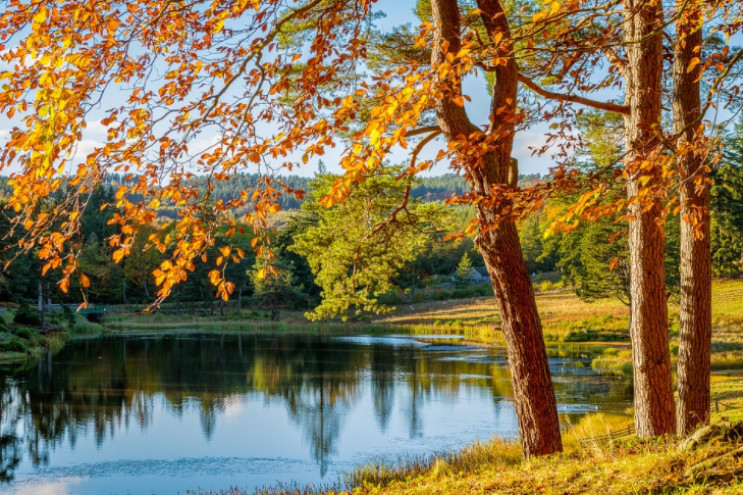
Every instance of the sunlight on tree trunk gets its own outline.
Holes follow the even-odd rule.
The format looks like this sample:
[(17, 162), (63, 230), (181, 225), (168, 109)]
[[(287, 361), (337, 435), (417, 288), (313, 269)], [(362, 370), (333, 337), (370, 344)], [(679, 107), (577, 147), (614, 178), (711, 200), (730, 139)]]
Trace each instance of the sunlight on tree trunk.
[[(501, 317), (501, 327), (506, 339), (518, 417), (521, 446), (525, 457), (555, 453), (562, 450), (559, 422), (540, 319), (537, 310), (531, 280), (527, 271), (516, 227), (513, 221), (504, 214), (511, 204), (505, 201), (492, 206), (480, 204), (477, 208), (481, 230), (476, 243), (482, 254), (492, 282)], [(489, 195), (495, 185), (507, 186), (515, 131), (518, 78), (518, 68), (514, 59), (510, 58), (506, 63), (496, 68), (496, 82), (493, 89), (490, 132), (493, 137), (492, 150), (476, 162), (465, 166), (466, 178), (478, 195)], [(447, 51), (457, 53), (461, 46), (460, 33), (459, 6), (455, 0), (434, 0), (432, 4), (435, 38), (431, 62), (434, 68), (446, 62)], [(436, 111), (438, 124), (448, 141), (456, 141), (479, 131), (469, 120), (463, 107), (445, 97), (437, 100)], [(491, 39), (510, 39), (509, 28), (501, 2), (480, 0), (477, 5), (482, 11), (482, 18)], [(461, 86), (452, 90), (457, 92), (461, 92)]]
[(696, 141), (700, 139), (701, 117), (700, 82), (701, 68), (699, 63), (693, 63), (701, 57), (703, 19), (699, 5), (694, 1), (678, 3), (678, 9), (683, 9), (676, 24), (677, 37), (673, 71), (674, 93), (673, 97), (674, 133), (680, 134), (678, 149), (679, 156), (681, 235), (681, 290), (678, 368), (678, 398), (677, 425), (678, 433), (686, 435), (708, 421), (710, 405), (711, 301), (710, 202), (707, 167), (704, 154), (695, 149)]
[(630, 333), (632, 344), (634, 371), (635, 421), (638, 437), (649, 437), (675, 432), (674, 396), (672, 390), (667, 301), (664, 264), (665, 246), (662, 205), (659, 199), (641, 195), (645, 189), (641, 181), (647, 186), (659, 185), (662, 179), (660, 167), (657, 163), (661, 120), (661, 82), (663, 62), (662, 31), (662, 7), (660, 3), (644, 0), (625, 0), (625, 32), (627, 60), (626, 71), (626, 101), (630, 110), (625, 119), (626, 145), (627, 149), (625, 161), (629, 177), (627, 191), (630, 198), (629, 226), (631, 322)]

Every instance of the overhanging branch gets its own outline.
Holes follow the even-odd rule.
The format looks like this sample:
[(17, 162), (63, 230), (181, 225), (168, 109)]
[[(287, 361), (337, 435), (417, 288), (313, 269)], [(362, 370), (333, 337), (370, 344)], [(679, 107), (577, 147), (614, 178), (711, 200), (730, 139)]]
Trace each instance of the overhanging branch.
[(536, 93), (546, 98), (560, 101), (576, 103), (598, 109), (608, 111), (624, 114), (629, 114), (628, 106), (607, 102), (598, 101), (579, 96), (566, 94), (561, 94), (546, 90), (522, 74), (519, 74), (519, 81)]

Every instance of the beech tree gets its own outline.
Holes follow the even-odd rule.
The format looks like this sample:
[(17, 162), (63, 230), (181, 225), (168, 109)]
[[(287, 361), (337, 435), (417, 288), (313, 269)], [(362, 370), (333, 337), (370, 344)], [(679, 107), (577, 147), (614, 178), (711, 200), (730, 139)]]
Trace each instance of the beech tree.
[[(194, 271), (197, 263), (212, 263), (207, 277), (221, 299), (227, 299), (236, 287), (225, 275), (246, 256), (243, 249), (230, 245), (215, 247), (215, 231), (234, 234), (239, 227), (233, 212), (246, 210), (243, 220), (255, 228), (252, 246), (266, 267), (274, 262), (266, 230), (269, 216), (279, 211), (282, 194), (300, 198), (304, 193), (273, 177), (275, 169), (292, 169), (318, 159), (335, 146), (344, 150), (340, 161), (344, 171), (319, 202), (327, 208), (345, 200), (356, 185), (379, 172), (392, 150), (411, 147), (408, 164), (396, 176), (404, 181), (442, 160), (463, 173), (471, 190), (449, 201), (474, 206), (478, 222), (471, 229), (491, 278), (507, 345), (524, 456), (561, 451), (559, 423), (539, 317), (515, 222), (541, 206), (544, 198), (575, 187), (578, 171), (569, 169), (569, 157), (576, 147), (571, 131), (578, 105), (621, 114), (625, 120), (626, 146), (621, 176), (626, 180), (627, 199), (602, 209), (627, 212), (632, 280), (632, 330), (638, 434), (648, 436), (674, 431), (663, 263), (663, 218), (669, 166), (660, 125), (662, 61), (663, 4), (649, 0), (623, 0), (620, 23), (615, 4), (575, 0), (518, 6), (495, 0), (431, 0), (429, 17), (416, 32), (403, 33), (408, 54), (365, 75), (373, 34), (373, 0), (196, 0), (186, 3), (164, 0), (93, 2), (86, 0), (3, 0), (0, 16), (0, 110), (13, 124), (0, 153), (0, 170), (12, 169), (9, 200), (20, 250), (38, 250), (44, 273), (55, 271), (64, 292), (76, 278), (84, 293), (90, 279), (80, 270), (80, 216), (96, 186), (114, 172), (126, 176), (109, 207), (117, 232), (107, 240), (117, 263), (131, 254), (139, 231), (154, 226), (147, 242), (161, 253), (172, 253), (153, 273), (158, 290), (157, 305)], [(519, 188), (513, 146), (515, 134), (537, 118), (553, 119), (557, 166), (552, 181)], [(487, 72), (491, 95), (488, 122), (475, 123), (468, 114), (462, 80)], [(235, 189), (231, 198), (214, 200), (214, 183), (227, 183), (247, 167), (258, 173), (255, 184)], [(578, 200), (569, 214), (588, 220), (602, 214), (598, 199), (604, 183)], [(591, 100), (582, 94), (624, 86), (625, 103)], [(422, 149), (441, 137), (446, 143), (434, 160), (421, 160)], [(589, 81), (600, 56), (611, 64), (600, 82)], [(64, 196), (51, 211), (39, 212), (35, 205), (50, 195)], [(166, 204), (177, 214), (172, 222), (156, 222), (157, 210)], [(519, 92), (520, 84), (553, 103), (544, 105)], [(83, 148), (95, 130), (99, 134), (92, 150)], [(736, 3), (722, 2), (711, 8), (735, 9)], [(410, 195), (404, 195), (399, 210), (406, 209)], [(737, 26), (734, 14), (724, 21)]]
[[(29, 2), (8, 0), (0, 17), (0, 37), (4, 42), (0, 111), (16, 122), (0, 156), (0, 167), (20, 170), (10, 178), (9, 206), (18, 212), (18, 228), (26, 232), (19, 245), (28, 251), (38, 247), (45, 271), (59, 270), (60, 288), (66, 291), (75, 277), (84, 289), (89, 284), (78, 263), (79, 212), (94, 187), (112, 171), (126, 175), (116, 192), (112, 222), (120, 231), (108, 240), (118, 263), (131, 253), (138, 230), (155, 223), (157, 207), (171, 205), (179, 217), (148, 237), (153, 248), (173, 254), (154, 271), (159, 303), (211, 253), (215, 230), (224, 223), (228, 233), (237, 226), (230, 212), (250, 206), (245, 219), (259, 231), (267, 225), (267, 217), (280, 209), (278, 198), (283, 194), (303, 194), (270, 178), (272, 167), (292, 168), (317, 158), (344, 139), (343, 174), (322, 201), (326, 208), (344, 200), (353, 186), (382, 166), (384, 157), (396, 146), (406, 147), (408, 139), (419, 139), (401, 179), (431, 167), (433, 161), (417, 159), (421, 149), (441, 134), (449, 143), (439, 156), (465, 172), (473, 191), (458, 200), (478, 205), (479, 229), (477, 244), (483, 254), (500, 305), (514, 381), (523, 449), (526, 456), (551, 453), (561, 449), (558, 418), (541, 328), (514, 221), (537, 203), (533, 198), (519, 199), (511, 158), (515, 128), (522, 118), (518, 110), (518, 68), (506, 12), (499, 1), (483, 1), (467, 14), (467, 30), (463, 30), (457, 1), (432, 2), (432, 22), (423, 24), (415, 42), (431, 58), (426, 65), (411, 63), (374, 75), (370, 80), (349, 76), (367, 56), (372, 0), (310, 0), (287, 4), (280, 1), (197, 1), (186, 4), (163, 1), (93, 4), (83, 0)], [(482, 129), (469, 121), (463, 107), (462, 78), (484, 62), (495, 73), (490, 123)], [(228, 182), (236, 170), (250, 166), (263, 173), (253, 188), (236, 191), (230, 200), (212, 200), (212, 182)], [(219, 249), (209, 279), (223, 300), (236, 288), (225, 276), (229, 264), (239, 262), (244, 253), (225, 245)], [(37, 215), (31, 205), (60, 189), (62, 174), (68, 174), (67, 200), (49, 214)], [(94, 121), (106, 137), (86, 155), (78, 147)], [(273, 258), (265, 236), (257, 236), (253, 247), (269, 267)], [(283, 36), (297, 32), (298, 25), (308, 33), (301, 46), (283, 42)], [(199, 174), (206, 176), (206, 187), (200, 188), (192, 178)]]

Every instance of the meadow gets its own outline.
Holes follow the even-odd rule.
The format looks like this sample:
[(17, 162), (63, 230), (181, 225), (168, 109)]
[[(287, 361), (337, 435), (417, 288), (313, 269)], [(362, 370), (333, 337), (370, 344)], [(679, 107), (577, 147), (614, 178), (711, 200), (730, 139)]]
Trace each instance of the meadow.
[[(551, 291), (538, 292), (536, 298), (543, 325), (544, 336), (548, 346), (553, 348), (571, 345), (590, 346), (593, 359), (592, 366), (605, 372), (631, 374), (631, 357), (629, 331), (629, 307), (618, 300), (607, 299), (591, 302), (581, 301), (570, 288)], [(399, 327), (413, 333), (457, 333), (469, 340), (498, 345), (505, 345), (499, 330), (499, 315), (493, 296), (458, 300), (434, 301), (402, 306), (392, 315), (378, 319), (378, 323)], [(743, 280), (718, 280), (713, 283), (712, 294), (713, 317), (712, 370), (743, 369)], [(671, 334), (671, 351), (674, 358), (678, 349), (678, 301), (671, 296), (669, 311)]]

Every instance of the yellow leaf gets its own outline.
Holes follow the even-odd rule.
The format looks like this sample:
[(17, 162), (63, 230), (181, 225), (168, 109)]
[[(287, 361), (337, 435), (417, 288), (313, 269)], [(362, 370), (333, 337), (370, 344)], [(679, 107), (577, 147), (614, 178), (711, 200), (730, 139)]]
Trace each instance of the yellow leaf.
[(370, 135), (370, 144), (371, 146), (375, 146), (379, 143), (381, 134), (375, 127), (371, 132)]
[(87, 288), (90, 287), (90, 281), (88, 277), (85, 274), (81, 273), (80, 274), (80, 281), (83, 287)]
[(701, 63), (700, 58), (698, 57), (693, 57), (686, 71), (687, 74), (693, 71), (695, 67)]
[(47, 17), (47, 12), (45, 8), (41, 8), (34, 16), (33, 18), (33, 22), (39, 24), (44, 23)]

